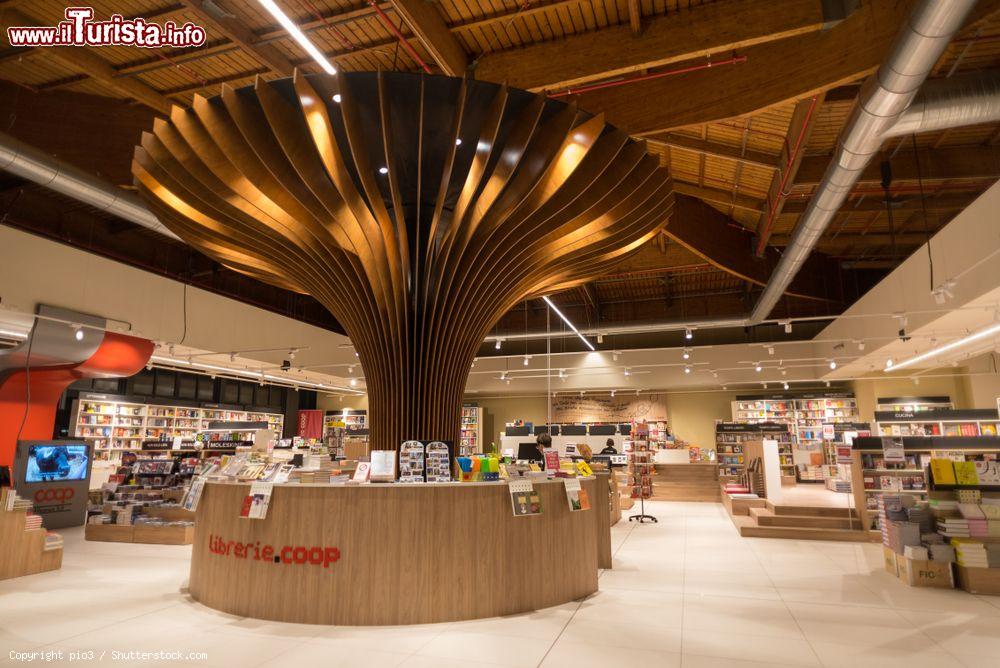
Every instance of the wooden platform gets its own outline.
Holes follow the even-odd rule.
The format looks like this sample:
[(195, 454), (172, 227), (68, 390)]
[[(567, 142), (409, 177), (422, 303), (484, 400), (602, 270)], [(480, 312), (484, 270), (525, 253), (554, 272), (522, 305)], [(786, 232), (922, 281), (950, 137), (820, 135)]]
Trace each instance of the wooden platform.
[(126, 525), (112, 525), (86, 524), (85, 529), (85, 539), (91, 541), (178, 545), (185, 545), (192, 544), (194, 536), (194, 525), (184, 526)]
[(720, 487), (718, 477), (718, 465), (714, 463), (691, 463), (689, 464), (654, 464), (656, 474), (653, 479), (652, 499), (670, 501), (720, 502)]
[(776, 504), (766, 500), (751, 500), (731, 499), (723, 493), (723, 504), (741, 535), (745, 537), (755, 537), (858, 542), (878, 542), (882, 539), (878, 532), (861, 530), (861, 519), (854, 509)]
[(26, 511), (0, 511), (0, 580), (24, 576), (54, 570), (61, 568), (63, 552), (62, 548), (45, 550), (45, 538), (46, 532), (44, 528), (25, 531)]

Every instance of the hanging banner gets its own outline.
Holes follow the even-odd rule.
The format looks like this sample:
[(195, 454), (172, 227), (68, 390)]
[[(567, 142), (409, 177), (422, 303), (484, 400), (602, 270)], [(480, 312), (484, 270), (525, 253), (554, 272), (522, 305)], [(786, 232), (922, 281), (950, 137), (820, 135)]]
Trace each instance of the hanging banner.
[(302, 438), (307, 439), (318, 439), (322, 438), (324, 412), (321, 410), (298, 410), (298, 420), (297, 435)]

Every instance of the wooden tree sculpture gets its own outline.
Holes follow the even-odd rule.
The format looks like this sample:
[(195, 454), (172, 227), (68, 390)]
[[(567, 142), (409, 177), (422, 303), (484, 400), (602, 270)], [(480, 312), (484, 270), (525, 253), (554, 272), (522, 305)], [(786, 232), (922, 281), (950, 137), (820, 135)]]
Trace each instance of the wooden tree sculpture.
[(344, 73), (336, 75), (302, 75), (236, 89), (224, 88), (217, 98), (195, 98), (192, 109), (173, 108), (169, 121), (158, 121), (136, 149), (133, 167), (136, 184), (162, 222), (191, 245), (230, 268), (283, 288), (313, 295), (340, 321), (359, 354), (370, 399), (370, 436), (373, 449), (394, 449), (407, 439), (457, 440), (461, 402), (470, 366), (483, 339), (502, 314), (524, 299), (571, 287), (603, 273), (657, 234), (667, 221), (673, 201), (671, 180), (641, 143), (570, 104), (493, 83), (401, 73)]

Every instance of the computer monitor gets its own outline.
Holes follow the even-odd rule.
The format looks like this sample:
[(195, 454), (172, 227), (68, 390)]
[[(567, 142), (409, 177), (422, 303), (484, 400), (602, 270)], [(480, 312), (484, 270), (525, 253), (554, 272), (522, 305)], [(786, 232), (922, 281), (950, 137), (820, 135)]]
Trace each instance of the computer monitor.
[(518, 460), (537, 461), (542, 461), (542, 455), (538, 450), (536, 442), (521, 442), (518, 447)]

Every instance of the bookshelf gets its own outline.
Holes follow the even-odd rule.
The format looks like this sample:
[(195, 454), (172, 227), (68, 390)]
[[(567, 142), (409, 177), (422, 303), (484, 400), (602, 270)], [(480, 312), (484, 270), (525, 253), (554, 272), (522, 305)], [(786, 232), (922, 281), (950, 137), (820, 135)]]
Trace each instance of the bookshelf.
[(745, 442), (772, 439), (778, 442), (781, 475), (783, 483), (795, 483), (795, 468), (793, 451), (794, 441), (791, 424), (784, 422), (761, 422), (751, 423), (734, 422), (730, 423), (716, 423), (716, 453), (720, 468), (720, 476), (738, 476), (746, 466), (747, 461), (742, 447)]
[(876, 401), (876, 411), (901, 412), (917, 412), (938, 409), (950, 409), (955, 408), (949, 396), (912, 396), (910, 397), (879, 397)]
[(93, 442), (96, 461), (120, 458), (120, 452), (141, 450), (145, 441), (171, 441), (177, 436), (186, 441), (193, 441), (196, 434), (207, 429), (212, 422), (267, 422), (268, 428), (280, 435), (285, 417), (281, 414), (257, 409), (213, 404), (191, 405), (186, 406), (143, 402), (135, 399), (95, 393), (82, 393), (73, 403), (70, 420), (72, 435)]
[[(852, 452), (852, 479), (863, 483), (854, 485), (855, 503), (864, 528), (879, 531), (878, 511), (882, 495), (913, 495), (926, 499), (934, 490), (928, 474), (928, 468), (931, 458), (941, 458), (963, 461), (979, 459), (1000, 459), (1000, 436), (950, 437), (905, 436), (896, 438), (862, 437), (855, 440)], [(884, 450), (886, 445), (891, 445), (893, 441), (902, 441), (904, 462), (885, 462)]]
[(632, 423), (631, 438), (624, 440), (624, 450), (628, 457), (628, 465), (627, 482), (631, 499), (640, 499), (640, 513), (629, 516), (629, 521), (636, 521), (642, 523), (647, 521), (657, 523), (656, 518), (645, 513), (644, 506), (644, 501), (652, 496), (653, 487), (652, 478), (654, 474), (653, 452), (650, 448), (650, 428), (646, 423)]
[(876, 435), (888, 437), (958, 437), (995, 436), (1000, 435), (1000, 418), (996, 409), (965, 409), (927, 408), (922, 410), (904, 411), (875, 411)]
[(463, 404), (461, 416), (460, 439), (459, 453), (464, 456), (483, 452), (483, 408), (473, 404)]

